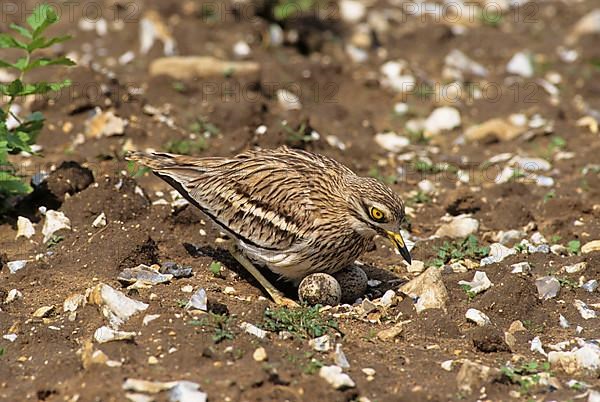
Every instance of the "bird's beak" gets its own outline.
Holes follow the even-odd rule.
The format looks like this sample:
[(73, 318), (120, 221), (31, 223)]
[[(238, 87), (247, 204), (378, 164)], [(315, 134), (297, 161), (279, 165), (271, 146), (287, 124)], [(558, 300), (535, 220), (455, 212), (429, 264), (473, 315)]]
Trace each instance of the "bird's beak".
[(411, 264), (411, 257), (407, 247), (400, 233), (396, 233), (391, 231), (386, 231), (386, 233), (391, 242), (394, 246), (399, 254), (405, 259), (408, 264)]

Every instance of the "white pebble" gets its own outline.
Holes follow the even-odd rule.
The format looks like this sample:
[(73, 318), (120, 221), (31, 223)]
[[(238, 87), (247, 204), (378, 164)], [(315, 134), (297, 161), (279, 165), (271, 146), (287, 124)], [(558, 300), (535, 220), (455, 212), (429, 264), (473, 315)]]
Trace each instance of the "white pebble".
[(319, 372), (319, 376), (324, 379), (336, 389), (340, 389), (351, 388), (355, 387), (354, 381), (346, 374), (342, 372), (342, 368), (338, 366), (332, 365), (330, 366), (324, 366), (320, 368)]
[(16, 240), (20, 237), (24, 237), (30, 239), (35, 233), (35, 229), (32, 223), (28, 218), (19, 215), (17, 222), (17, 231)]
[(466, 311), (465, 317), (469, 320), (475, 323), (479, 326), (483, 326), (492, 324), (490, 319), (487, 315), (477, 309), (471, 308)]

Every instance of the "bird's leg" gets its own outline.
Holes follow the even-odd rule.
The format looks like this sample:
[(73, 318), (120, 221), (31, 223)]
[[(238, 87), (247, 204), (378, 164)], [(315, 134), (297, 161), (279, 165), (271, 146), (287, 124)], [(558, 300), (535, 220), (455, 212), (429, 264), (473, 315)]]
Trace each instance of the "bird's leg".
[(298, 307), (298, 304), (294, 301), (286, 297), (268, 281), (258, 269), (254, 265), (250, 260), (239, 251), (235, 244), (231, 243), (229, 247), (229, 252), (260, 284), (267, 292), (277, 305), (289, 307)]

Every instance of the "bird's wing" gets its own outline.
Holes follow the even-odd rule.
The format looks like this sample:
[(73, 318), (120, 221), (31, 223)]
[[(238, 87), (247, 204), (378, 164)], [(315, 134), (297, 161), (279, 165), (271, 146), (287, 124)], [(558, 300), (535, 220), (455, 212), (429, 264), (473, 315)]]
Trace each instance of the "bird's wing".
[(335, 186), (340, 184), (326, 178), (335, 169), (344, 169), (344, 173), (351, 172), (333, 160), (310, 153), (283, 148), (273, 150), (249, 151), (231, 158), (196, 158), (163, 153), (144, 154), (135, 152), (128, 157), (150, 167), (158, 175), (178, 190), (181, 194), (198, 207), (221, 227), (249, 245), (272, 251), (288, 250), (295, 242), (303, 241), (313, 225), (321, 219), (323, 205), (328, 205)]

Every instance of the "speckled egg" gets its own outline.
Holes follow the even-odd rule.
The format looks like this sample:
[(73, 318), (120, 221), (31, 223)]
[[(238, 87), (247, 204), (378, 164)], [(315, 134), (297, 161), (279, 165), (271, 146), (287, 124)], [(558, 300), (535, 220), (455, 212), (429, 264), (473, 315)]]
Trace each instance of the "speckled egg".
[(298, 289), (298, 294), (301, 301), (310, 305), (317, 305), (315, 304), (336, 306), (340, 303), (342, 295), (341, 287), (337, 280), (331, 275), (324, 273), (316, 273), (306, 276), (301, 282)]
[(368, 284), (368, 278), (363, 269), (355, 265), (352, 265), (338, 272), (334, 276), (342, 290), (341, 302), (351, 304), (355, 302), (358, 298), (362, 298), (367, 290)]

